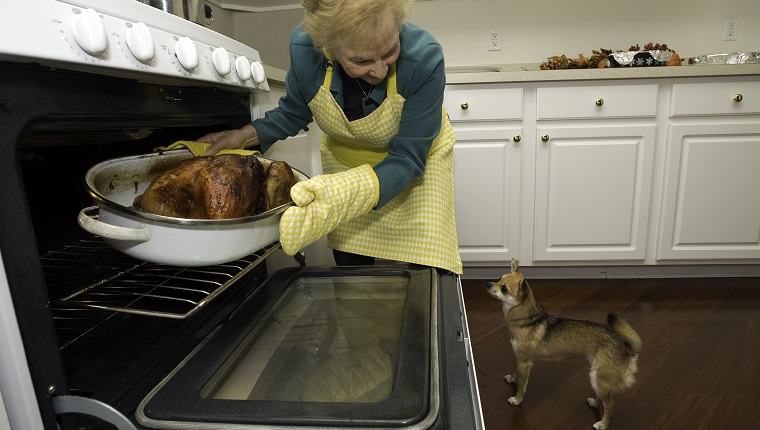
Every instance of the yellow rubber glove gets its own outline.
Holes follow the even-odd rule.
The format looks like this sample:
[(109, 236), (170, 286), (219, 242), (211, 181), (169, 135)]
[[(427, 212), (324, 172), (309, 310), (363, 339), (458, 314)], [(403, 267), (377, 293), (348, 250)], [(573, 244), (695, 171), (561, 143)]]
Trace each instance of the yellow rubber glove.
[[(204, 156), (206, 150), (211, 144), (191, 141), (177, 141), (168, 146), (162, 146), (154, 148), (154, 151), (166, 151), (175, 149), (183, 146), (196, 156)], [(223, 149), (216, 154), (237, 154), (247, 156), (252, 155), (259, 156), (263, 155), (258, 151), (239, 149)]]
[(291, 196), (296, 206), (292, 206), (285, 211), (280, 221), (280, 241), (284, 252), (288, 255), (294, 255), (300, 250), (332, 231), (340, 224), (367, 213), (377, 204), (379, 197), (379, 185), (377, 177), (370, 165), (366, 164), (340, 173), (316, 176), (312, 178), (298, 183), (291, 188)]

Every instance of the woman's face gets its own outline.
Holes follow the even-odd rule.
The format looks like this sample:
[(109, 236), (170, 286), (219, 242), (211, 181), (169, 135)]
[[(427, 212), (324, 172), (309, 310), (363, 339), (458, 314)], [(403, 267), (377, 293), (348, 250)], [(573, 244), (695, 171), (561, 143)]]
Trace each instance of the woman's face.
[(395, 37), (389, 38), (387, 42), (379, 43), (376, 48), (358, 49), (344, 48), (340, 50), (336, 57), (348, 75), (354, 78), (362, 79), (371, 84), (376, 85), (383, 81), (387, 74), (389, 65), (397, 61), (400, 51), (400, 41), (397, 33)]

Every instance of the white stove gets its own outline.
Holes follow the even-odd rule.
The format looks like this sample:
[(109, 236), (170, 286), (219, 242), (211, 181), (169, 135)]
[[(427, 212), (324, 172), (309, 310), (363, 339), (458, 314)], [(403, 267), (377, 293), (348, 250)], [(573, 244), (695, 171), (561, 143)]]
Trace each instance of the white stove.
[[(37, 211), (32, 196), (44, 194), (56, 198), (65, 192), (67, 202), (90, 201), (81, 191), (81, 168), (72, 166), (85, 160), (111, 158), (128, 153), (148, 153), (154, 147), (220, 130), (239, 127), (257, 116), (256, 95), (270, 91), (258, 51), (205, 27), (136, 0), (3, 0), (4, 21), (0, 28), (0, 171), (4, 172), (0, 195), (0, 345), (0, 430), (83, 429), (93, 415), (111, 423), (114, 415), (121, 428), (135, 429), (123, 416), (142, 395), (134, 385), (149, 381), (152, 376), (122, 377), (120, 372), (152, 373), (154, 364), (129, 366), (115, 364), (130, 355), (119, 353), (102, 360), (93, 358), (104, 343), (97, 343), (85, 354), (65, 359), (60, 334), (55, 331), (55, 321), (68, 320), (53, 317), (51, 309), (57, 298), (42, 274), (40, 255), (59, 246), (38, 245), (39, 240), (69, 242), (68, 235), (78, 236), (75, 218), (63, 204)], [(205, 303), (202, 318), (195, 318), (180, 328), (172, 322), (155, 322), (164, 328), (145, 331), (150, 334), (168, 334), (178, 341), (217, 324), (238, 297), (232, 294), (216, 305)], [(64, 191), (46, 189), (46, 193), (35, 193), (33, 183), (55, 169), (49, 164), (65, 166), (64, 174), (44, 183), (54, 186), (67, 184)], [(74, 373), (96, 383), (100, 388), (76, 390), (74, 379)], [(157, 342), (159, 355), (174, 354), (177, 349)], [(90, 365), (115, 365), (94, 377)], [(61, 220), (61, 228), (47, 228), (53, 218)], [(84, 416), (67, 413), (75, 410), (88, 412)], [(32, 221), (39, 214), (47, 219), (43, 222)], [(91, 265), (73, 273), (89, 273)], [(87, 371), (73, 371), (70, 366), (80, 366)], [(128, 327), (118, 337), (134, 331)], [(107, 411), (107, 418), (95, 411)], [(89, 317), (78, 321), (98, 321)]]
[(258, 52), (254, 49), (200, 25), (134, 0), (26, 0), (12, 4), (11, 13), (0, 28), (0, 61), (31, 62), (53, 67), (128, 78), (165, 85), (188, 85), (222, 87), (254, 92), (269, 91), (264, 69)]

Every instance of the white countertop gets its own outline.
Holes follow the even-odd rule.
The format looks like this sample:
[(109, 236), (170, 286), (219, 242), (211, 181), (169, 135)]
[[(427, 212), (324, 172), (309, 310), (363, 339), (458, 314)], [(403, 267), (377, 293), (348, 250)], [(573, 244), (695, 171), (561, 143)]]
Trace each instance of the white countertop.
[[(448, 84), (497, 83), (525, 82), (561, 81), (664, 78), (728, 76), (742, 76), (751, 75), (760, 76), (760, 64), (720, 65), (694, 65), (647, 67), (632, 67), (597, 69), (549, 70), (540, 70), (538, 64), (512, 65), (456, 66), (447, 67), (446, 79)], [(270, 83), (284, 85), (286, 71), (273, 67), (265, 65), (265, 70)]]

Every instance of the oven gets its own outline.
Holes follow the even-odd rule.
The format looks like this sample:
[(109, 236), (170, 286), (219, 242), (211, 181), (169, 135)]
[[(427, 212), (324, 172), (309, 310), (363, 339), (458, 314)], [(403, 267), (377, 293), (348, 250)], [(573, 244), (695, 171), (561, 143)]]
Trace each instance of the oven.
[(0, 31), (0, 277), (0, 401), (0, 428), (25, 429), (276, 428), (483, 428), (459, 278), (428, 268), (394, 264), (354, 268), (306, 267), (303, 258), (284, 270), (267, 270), (268, 256), (281, 252), (277, 241), (232, 262), (208, 266), (182, 267), (145, 262), (120, 252), (78, 226), (77, 215), (94, 202), (83, 179), (92, 167), (104, 161), (154, 153), (154, 148), (222, 129), (239, 127), (257, 116), (256, 94), (270, 91), (258, 51), (208, 29), (135, 0), (28, 0), (15, 4), (10, 19)]

